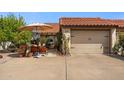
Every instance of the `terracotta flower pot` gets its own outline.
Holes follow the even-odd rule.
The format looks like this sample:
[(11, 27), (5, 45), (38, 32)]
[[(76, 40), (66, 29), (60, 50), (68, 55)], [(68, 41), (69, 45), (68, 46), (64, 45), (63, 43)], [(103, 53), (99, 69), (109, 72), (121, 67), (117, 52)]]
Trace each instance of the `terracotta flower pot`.
[(1, 56), (0, 54), (0, 59), (3, 58), (2, 54)]
[(23, 44), (19, 46), (18, 52), (20, 56), (25, 56), (27, 48), (28, 48), (28, 46), (24, 44)]
[(19, 46), (19, 48), (24, 49), (28, 48), (27, 47), (27, 45), (25, 44), (23, 44)]
[(42, 47), (38, 50), (40, 50), (40, 53), (46, 53), (47, 52), (47, 48), (46, 47)]
[(38, 48), (36, 46), (32, 46), (31, 48), (31, 52), (34, 52), (32, 53), (37, 52)]
[(29, 52), (31, 53), (27, 53), (29, 54), (26, 56), (31, 57), (32, 57), (33, 53)]

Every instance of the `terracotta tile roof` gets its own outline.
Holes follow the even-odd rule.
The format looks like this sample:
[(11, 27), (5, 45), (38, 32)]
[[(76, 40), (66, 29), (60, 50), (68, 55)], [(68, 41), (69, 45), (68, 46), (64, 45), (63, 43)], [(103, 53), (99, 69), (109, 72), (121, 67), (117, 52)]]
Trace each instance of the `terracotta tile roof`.
[(60, 18), (60, 25), (65, 26), (113, 26), (124, 27), (124, 20), (112, 20), (108, 19), (94, 18)]
[(119, 28), (120, 27), (124, 27), (124, 20), (110, 20), (113, 22), (117, 24)]
[(44, 24), (48, 24), (52, 26), (52, 28), (47, 30), (42, 31), (42, 33), (55, 33), (59, 32), (59, 23), (46, 23)]

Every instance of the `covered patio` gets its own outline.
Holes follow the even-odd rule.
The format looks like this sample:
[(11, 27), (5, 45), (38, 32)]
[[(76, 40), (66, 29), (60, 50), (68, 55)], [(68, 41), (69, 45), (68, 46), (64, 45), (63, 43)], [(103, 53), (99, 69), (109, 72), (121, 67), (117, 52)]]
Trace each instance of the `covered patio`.
[[(46, 24), (40, 23), (34, 23), (32, 24), (28, 24), (30, 25), (23, 26), (18, 29), (21, 31), (25, 31), (27, 30), (32, 32), (32, 34), (31, 45), (27, 46), (20, 46), (19, 51), (18, 51), (21, 57), (22, 56), (29, 56), (27, 57), (33, 56), (39, 58), (37, 57), (46, 56), (57, 56), (57, 51), (56, 46), (57, 48), (57, 38), (56, 36), (59, 31), (59, 24), (57, 23), (44, 23)], [(27, 51), (24, 50), (27, 49)], [(25, 51), (25, 55), (24, 53)]]

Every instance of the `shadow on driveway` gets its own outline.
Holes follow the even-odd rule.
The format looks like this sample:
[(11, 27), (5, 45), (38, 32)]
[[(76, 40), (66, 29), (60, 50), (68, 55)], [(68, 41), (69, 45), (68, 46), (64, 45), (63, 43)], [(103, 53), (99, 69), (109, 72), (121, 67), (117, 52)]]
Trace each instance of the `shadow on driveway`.
[(19, 55), (17, 53), (13, 53), (6, 56), (8, 56), (14, 58), (19, 58)]
[(109, 55), (110, 57), (118, 59), (122, 61), (124, 61), (124, 57), (123, 56), (115, 55)]

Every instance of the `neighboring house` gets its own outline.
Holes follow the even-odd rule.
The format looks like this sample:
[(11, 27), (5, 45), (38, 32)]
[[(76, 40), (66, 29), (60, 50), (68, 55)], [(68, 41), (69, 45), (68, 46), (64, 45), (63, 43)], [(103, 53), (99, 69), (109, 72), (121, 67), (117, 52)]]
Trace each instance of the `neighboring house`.
[(41, 35), (45, 35), (50, 36), (48, 35), (53, 36), (55, 36), (59, 31), (59, 23), (44, 23), (49, 25), (53, 27), (50, 29), (41, 31)]
[(56, 35), (59, 31), (59, 24), (57, 23), (44, 23), (49, 25), (53, 27), (50, 29), (41, 31), (41, 36), (46, 36), (46, 37), (54, 40), (55, 42), (56, 40)]
[[(112, 20), (97, 18), (60, 18), (59, 22), (60, 26), (60, 30), (63, 34), (64, 37), (66, 37), (66, 39), (68, 42), (69, 53), (74, 54), (90, 53), (107, 54), (112, 53), (112, 49), (117, 41), (118, 39), (118, 32), (124, 32), (124, 20)], [(64, 48), (64, 45), (63, 46)]]
[[(53, 43), (55, 44), (53, 45), (56, 46), (57, 40), (57, 36), (56, 36), (59, 31), (60, 31), (59, 28), (59, 24), (57, 23), (44, 23), (49, 25), (53, 27), (50, 29), (41, 31), (41, 37), (45, 36), (46, 38), (47, 36), (47, 40)], [(49, 39), (50, 40), (48, 40), (48, 39)], [(55, 48), (56, 47), (54, 47), (54, 48)]]

